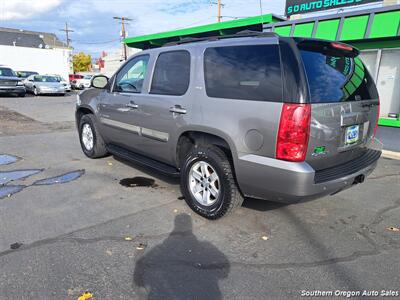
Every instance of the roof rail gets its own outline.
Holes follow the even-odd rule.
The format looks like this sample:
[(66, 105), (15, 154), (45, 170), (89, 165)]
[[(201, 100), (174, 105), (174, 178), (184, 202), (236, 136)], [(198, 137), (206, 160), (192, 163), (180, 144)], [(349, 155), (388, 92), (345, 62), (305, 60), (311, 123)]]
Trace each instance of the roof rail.
[(277, 34), (273, 32), (264, 32), (247, 30), (243, 30), (234, 34), (218, 36), (213, 36), (197, 38), (193, 37), (182, 38), (181, 40), (172, 42), (169, 42), (163, 45), (162, 47), (191, 43), (206, 41), (215, 41), (223, 39), (233, 38), (248, 37), (278, 37), (278, 34)]

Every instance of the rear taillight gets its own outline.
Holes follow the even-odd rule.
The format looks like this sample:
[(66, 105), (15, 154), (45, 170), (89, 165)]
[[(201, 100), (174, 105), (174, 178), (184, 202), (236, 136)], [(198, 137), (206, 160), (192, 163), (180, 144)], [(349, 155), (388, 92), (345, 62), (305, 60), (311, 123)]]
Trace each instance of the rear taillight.
[(377, 132), (379, 119), (380, 113), (380, 98), (379, 101), (378, 99), (379, 103), (377, 107), (376, 123), (375, 124), (374, 129), (373, 133), (375, 137)]
[(307, 151), (310, 127), (311, 112), (311, 108), (310, 104), (288, 104), (283, 104), (278, 132), (276, 150), (276, 158), (278, 159), (297, 162), (306, 160), (305, 159)]

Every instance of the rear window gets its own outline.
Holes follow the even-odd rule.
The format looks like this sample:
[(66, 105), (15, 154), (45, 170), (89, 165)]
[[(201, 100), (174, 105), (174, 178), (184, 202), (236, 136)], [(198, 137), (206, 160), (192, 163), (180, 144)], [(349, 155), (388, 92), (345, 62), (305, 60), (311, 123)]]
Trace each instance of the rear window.
[(303, 61), (310, 89), (311, 103), (325, 103), (349, 101), (357, 101), (378, 98), (378, 96), (375, 85), (370, 75), (359, 58), (357, 57), (339, 56), (341, 55), (332, 56), (319, 52), (304, 50), (300, 50)]
[(207, 48), (204, 55), (204, 63), (206, 94), (210, 97), (249, 100), (282, 102), (282, 86), (280, 62), (279, 50), (277, 45), (250, 45), (248, 46), (236, 46)]

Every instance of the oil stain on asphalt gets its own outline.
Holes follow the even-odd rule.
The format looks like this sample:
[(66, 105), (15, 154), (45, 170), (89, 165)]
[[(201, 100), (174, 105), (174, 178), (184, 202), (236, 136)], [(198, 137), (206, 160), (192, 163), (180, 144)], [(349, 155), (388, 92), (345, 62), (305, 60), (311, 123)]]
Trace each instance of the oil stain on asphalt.
[(157, 184), (155, 184), (155, 180), (150, 178), (142, 177), (138, 176), (140, 177), (126, 178), (123, 179), (119, 182), (122, 186), (127, 187), (157, 187)]
[(15, 250), (19, 248), (24, 244), (17, 242), (15, 243), (14, 243), (10, 245), (10, 249)]

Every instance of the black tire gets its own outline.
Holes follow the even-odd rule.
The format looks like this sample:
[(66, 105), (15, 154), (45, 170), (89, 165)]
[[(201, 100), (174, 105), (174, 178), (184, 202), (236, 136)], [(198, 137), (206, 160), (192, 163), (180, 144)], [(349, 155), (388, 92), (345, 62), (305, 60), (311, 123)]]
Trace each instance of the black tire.
[[(81, 117), (79, 124), (79, 136), (81, 147), (83, 151), (86, 156), (93, 159), (96, 158), (100, 158), (106, 156), (108, 153), (106, 147), (106, 145), (96, 125), (96, 123), (94, 115), (90, 114), (86, 114)], [(88, 124), (91, 128), (93, 135), (93, 145), (92, 149), (86, 149), (86, 148), (82, 140), (82, 129), (85, 124)]]
[[(243, 198), (236, 183), (234, 172), (231, 164), (226, 154), (220, 149), (211, 145), (209, 146), (199, 146), (195, 147), (189, 152), (184, 161), (181, 170), (181, 190), (186, 202), (190, 207), (194, 211), (205, 218), (214, 220), (222, 217), (232, 212), (236, 208), (241, 206), (243, 202)], [(210, 165), (218, 175), (220, 183), (220, 192), (214, 204), (207, 206), (200, 204), (193, 196), (189, 186), (189, 176), (191, 168), (197, 161), (204, 161)]]
[(25, 93), (20, 93), (19, 92), (18, 97), (25, 97), (26, 93), (24, 92)]
[(36, 96), (40, 95), (39, 94), (36, 87), (34, 87), (33, 92), (34, 95)]

